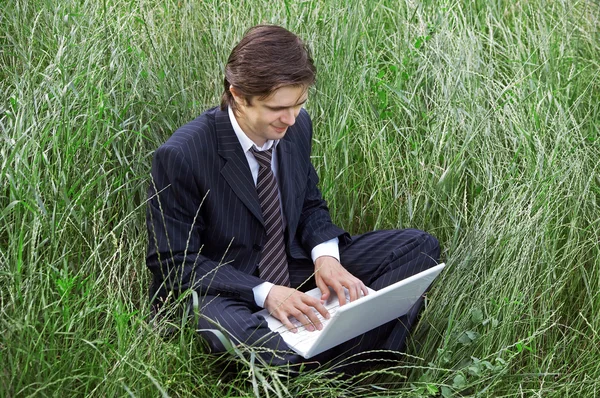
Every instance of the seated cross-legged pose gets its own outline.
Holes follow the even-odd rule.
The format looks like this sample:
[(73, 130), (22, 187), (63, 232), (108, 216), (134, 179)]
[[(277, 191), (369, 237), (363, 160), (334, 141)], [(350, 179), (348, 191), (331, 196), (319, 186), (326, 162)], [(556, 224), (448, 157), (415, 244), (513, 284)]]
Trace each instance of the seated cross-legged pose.
[[(279, 334), (271, 332), (262, 316), (255, 313), (264, 308), (291, 329), (290, 317), (306, 322), (309, 330), (322, 329), (315, 310), (327, 319), (329, 315), (322, 302), (330, 296), (330, 288), (340, 296), (340, 304), (345, 305), (344, 287), (352, 302), (367, 293), (367, 287), (377, 290), (436, 265), (439, 254), (438, 240), (425, 232), (413, 229), (374, 231), (353, 237), (332, 223), (327, 206), (318, 188), (318, 178), (310, 159), (313, 130), (311, 120), (303, 106), (307, 100), (309, 88), (315, 81), (316, 70), (306, 45), (294, 34), (279, 26), (261, 25), (251, 28), (233, 50), (225, 67), (224, 90), (220, 106), (207, 110), (194, 120), (178, 129), (154, 154), (147, 215), (149, 238), (147, 264), (153, 275), (150, 297), (155, 304), (170, 293), (177, 295), (188, 289), (195, 289), (202, 301), (198, 329), (214, 329), (217, 324), (229, 334), (232, 341), (263, 348), (257, 351), (266, 362), (275, 365), (302, 363), (306, 360), (290, 350)], [(422, 305), (420, 300), (407, 314), (312, 358), (310, 362), (329, 360), (343, 353), (345, 357), (374, 349), (402, 351), (409, 331)], [(213, 353), (226, 349), (213, 333), (200, 331)], [(321, 300), (302, 293), (315, 287), (322, 292)]]

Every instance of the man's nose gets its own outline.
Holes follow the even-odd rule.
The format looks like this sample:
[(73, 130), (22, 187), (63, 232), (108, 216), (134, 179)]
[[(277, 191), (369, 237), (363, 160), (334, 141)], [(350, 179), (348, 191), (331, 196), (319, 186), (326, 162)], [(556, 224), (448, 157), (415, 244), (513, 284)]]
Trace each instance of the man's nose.
[(287, 109), (280, 118), (281, 122), (288, 126), (292, 126), (295, 123), (296, 115), (293, 109)]

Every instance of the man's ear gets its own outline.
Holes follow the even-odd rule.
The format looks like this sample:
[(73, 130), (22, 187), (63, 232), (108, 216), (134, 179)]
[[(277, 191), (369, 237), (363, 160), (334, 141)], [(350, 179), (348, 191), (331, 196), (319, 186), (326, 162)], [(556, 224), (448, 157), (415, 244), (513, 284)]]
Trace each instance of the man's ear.
[(247, 106), (246, 102), (247, 102), (244, 96), (232, 85), (230, 85), (229, 89), (232, 95), (234, 100), (238, 106)]

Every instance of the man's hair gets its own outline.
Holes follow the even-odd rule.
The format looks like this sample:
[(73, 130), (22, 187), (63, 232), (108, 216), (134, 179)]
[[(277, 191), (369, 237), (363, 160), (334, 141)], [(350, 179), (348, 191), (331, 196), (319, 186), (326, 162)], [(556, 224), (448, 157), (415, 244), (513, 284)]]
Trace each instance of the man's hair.
[(252, 97), (266, 98), (279, 88), (285, 86), (311, 85), (315, 83), (316, 70), (308, 48), (299, 37), (284, 28), (273, 25), (258, 25), (249, 29), (241, 40), (232, 51), (225, 67), (224, 90), (221, 100), (221, 109), (226, 110), (228, 105), (235, 111), (236, 109), (234, 99), (229, 87), (234, 86), (250, 105)]

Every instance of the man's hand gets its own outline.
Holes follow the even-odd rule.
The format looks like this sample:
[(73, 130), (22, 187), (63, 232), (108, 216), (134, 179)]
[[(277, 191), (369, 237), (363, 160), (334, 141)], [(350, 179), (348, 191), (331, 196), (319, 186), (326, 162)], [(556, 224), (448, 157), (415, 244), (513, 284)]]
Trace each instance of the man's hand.
[(317, 286), (322, 292), (321, 300), (326, 301), (329, 297), (330, 293), (329, 286), (336, 292), (341, 306), (346, 305), (346, 295), (343, 287), (348, 289), (351, 302), (361, 297), (361, 292), (364, 296), (368, 294), (368, 290), (361, 280), (355, 277), (344, 268), (336, 258), (328, 256), (323, 256), (316, 259), (315, 264), (315, 277)]
[(284, 286), (275, 285), (271, 289), (264, 302), (264, 307), (283, 324), (291, 331), (295, 333), (297, 330), (288, 318), (292, 316), (305, 325), (306, 329), (313, 332), (315, 329), (322, 330), (323, 326), (314, 310), (315, 308), (324, 318), (329, 319), (330, 315), (320, 300), (297, 290)]

